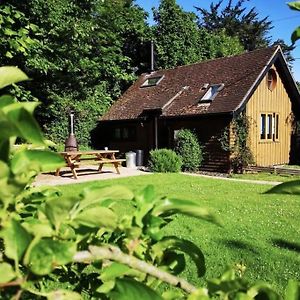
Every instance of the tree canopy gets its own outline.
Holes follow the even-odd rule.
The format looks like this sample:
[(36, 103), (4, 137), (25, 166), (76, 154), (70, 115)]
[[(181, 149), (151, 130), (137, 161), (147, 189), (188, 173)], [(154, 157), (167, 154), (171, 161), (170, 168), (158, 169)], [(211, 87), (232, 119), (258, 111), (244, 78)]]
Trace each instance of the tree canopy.
[(264, 47), (268, 45), (270, 41), (269, 36), (268, 38), (269, 31), (272, 27), (271, 21), (266, 17), (260, 19), (259, 15), (254, 6), (248, 11), (244, 5), (244, 3), (249, 0), (237, 0), (235, 4), (233, 0), (228, 0), (227, 4), (223, 7), (222, 5), (225, 0), (220, 0), (215, 4), (211, 3), (209, 10), (199, 7), (195, 7), (200, 14), (198, 17), (198, 25), (212, 32), (217, 32), (221, 30), (225, 30), (225, 33), (229, 36), (237, 36), (245, 50), (253, 50), (257, 48)]

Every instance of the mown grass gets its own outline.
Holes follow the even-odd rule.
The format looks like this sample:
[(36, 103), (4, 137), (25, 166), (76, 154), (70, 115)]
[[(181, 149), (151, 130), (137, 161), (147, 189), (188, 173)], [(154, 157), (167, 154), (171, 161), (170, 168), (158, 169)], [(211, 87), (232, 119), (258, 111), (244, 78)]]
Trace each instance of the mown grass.
[(234, 174), (230, 175), (231, 178), (246, 179), (255, 180), (268, 181), (281, 182), (285, 182), (293, 180), (300, 180), (300, 176), (296, 175), (282, 174), (273, 174), (264, 172), (261, 172), (257, 173), (252, 173), (238, 174)]
[[(214, 179), (195, 177), (179, 174), (155, 174), (152, 175), (94, 182), (58, 187), (66, 195), (76, 195), (85, 187), (93, 185), (104, 186), (115, 184), (122, 184), (136, 191), (150, 184), (154, 184), (158, 194), (197, 201), (199, 205), (211, 208), (222, 221), (225, 226), (221, 227), (190, 217), (177, 215), (172, 222), (165, 229), (166, 233), (190, 240), (197, 244), (203, 251), (206, 257), (207, 271), (204, 279), (197, 278), (195, 267), (191, 264), (183, 276), (195, 284), (204, 285), (204, 280), (221, 275), (227, 266), (246, 265), (245, 277), (252, 282), (261, 281), (271, 283), (281, 294), (289, 278), (300, 280), (300, 196), (294, 196), (263, 194), (271, 187), (269, 186), (237, 182), (231, 182)], [(125, 203), (119, 209), (121, 213), (128, 213), (129, 206)]]

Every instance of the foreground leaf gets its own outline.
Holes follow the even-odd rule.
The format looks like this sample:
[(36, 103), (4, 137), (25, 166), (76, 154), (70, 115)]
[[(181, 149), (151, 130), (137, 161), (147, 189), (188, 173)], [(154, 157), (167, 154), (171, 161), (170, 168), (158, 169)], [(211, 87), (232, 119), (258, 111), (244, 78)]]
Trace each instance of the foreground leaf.
[(291, 40), (293, 44), (299, 39), (300, 39), (300, 27), (297, 27), (294, 31), (291, 36)]
[(157, 243), (152, 247), (153, 253), (157, 256), (158, 256), (162, 257), (164, 252), (167, 250), (175, 250), (183, 252), (190, 256), (191, 258), (194, 262), (197, 268), (198, 276), (202, 276), (204, 275), (206, 271), (204, 254), (202, 252), (200, 248), (193, 243), (187, 240), (178, 238), (176, 237), (165, 237), (164, 239)]
[(179, 213), (202, 219), (216, 224), (220, 224), (220, 222), (215, 215), (211, 213), (208, 209), (200, 207), (198, 203), (189, 200), (173, 199), (166, 198), (161, 200), (158, 204), (153, 210), (153, 215), (159, 216), (160, 215), (171, 215), (177, 213)]
[(11, 161), (11, 168), (13, 173), (17, 174), (21, 172), (26, 172), (27, 170), (42, 171), (42, 172), (53, 171), (58, 168), (64, 165), (64, 161), (62, 157), (54, 152), (39, 150), (25, 150), (19, 152), (15, 154)]
[(287, 3), (290, 8), (294, 10), (298, 10), (299, 12), (300, 8), (300, 2), (298, 1), (294, 1), (296, 2), (291, 2)]
[(283, 183), (273, 187), (265, 193), (268, 194), (287, 194), (296, 195), (300, 195), (300, 180), (293, 180), (295, 181), (291, 181)]
[(3, 237), (5, 249), (4, 252), (7, 257), (16, 261), (20, 261), (20, 260), (31, 241), (31, 237), (29, 234), (22, 226), (19, 222), (13, 219), (11, 219), (8, 223), (4, 225), (4, 229), (1, 233), (2, 239)]
[(93, 207), (84, 210), (75, 217), (73, 221), (77, 223), (78, 224), (93, 228), (99, 228), (103, 227), (111, 229), (115, 229), (117, 225), (117, 216), (113, 211), (108, 208), (104, 207)]
[(94, 186), (86, 188), (83, 191), (80, 195), (81, 199), (79, 207), (79, 210), (82, 210), (87, 207), (90, 206), (102, 204), (103, 204), (104, 207), (104, 202), (108, 200), (117, 201), (132, 200), (133, 196), (133, 193), (127, 188), (123, 186), (122, 186), (114, 185), (116, 186), (102, 187)]
[(51, 292), (51, 293), (47, 295), (47, 300), (80, 300), (82, 299), (81, 295), (77, 293), (72, 291), (62, 290), (56, 290), (58, 291)]
[(7, 263), (0, 263), (0, 283), (6, 283), (10, 281), (16, 277), (16, 275), (11, 265)]
[(27, 80), (28, 78), (26, 74), (18, 68), (13, 66), (3, 66), (5, 67), (0, 67), (0, 89), (1, 89), (7, 86), (18, 82)]
[(300, 283), (294, 280), (289, 280), (288, 285), (286, 290), (285, 299), (286, 300), (296, 300), (300, 299)]
[(117, 279), (115, 287), (112, 292), (109, 293), (110, 298), (113, 300), (130, 300), (163, 300), (163, 299), (160, 295), (150, 288), (144, 284), (131, 279)]
[(64, 265), (71, 262), (76, 251), (76, 244), (71, 242), (67, 242), (57, 241), (49, 239), (42, 239), (38, 243), (34, 245), (29, 254), (28, 262), (30, 270), (34, 273), (38, 275), (46, 275), (52, 272), (53, 269), (58, 266)]
[(71, 211), (78, 206), (78, 199), (72, 198), (66, 198), (62, 201), (63, 200), (59, 198), (55, 198), (46, 202), (45, 207), (45, 213), (49, 221), (53, 224), (56, 229), (58, 229), (62, 223), (66, 222), (67, 224), (70, 219), (71, 215)]

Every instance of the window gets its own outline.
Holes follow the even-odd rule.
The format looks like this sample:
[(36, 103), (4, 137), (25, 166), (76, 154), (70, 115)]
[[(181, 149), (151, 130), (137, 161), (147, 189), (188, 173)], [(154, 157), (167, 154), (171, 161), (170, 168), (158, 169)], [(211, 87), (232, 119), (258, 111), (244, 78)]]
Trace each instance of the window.
[(165, 76), (158, 76), (154, 77), (151, 77), (145, 80), (143, 84), (142, 83), (141, 87), (149, 87), (158, 85), (164, 77)]
[(279, 114), (274, 114), (275, 116), (275, 127), (274, 125), (275, 129), (275, 140), (278, 140), (279, 138)]
[(207, 91), (202, 98), (201, 97), (200, 103), (210, 102), (214, 100), (214, 99), (220, 91), (224, 88), (224, 84), (213, 84), (215, 85), (210, 85)]
[(261, 139), (265, 139), (266, 137), (266, 114), (261, 114), (261, 128), (260, 133)]
[(123, 141), (132, 141), (136, 140), (136, 127), (132, 126), (131, 127), (115, 128), (114, 129), (113, 136), (114, 140)]
[(263, 140), (271, 140), (275, 141), (279, 139), (279, 114), (273, 113), (264, 113), (260, 115), (260, 139)]
[(267, 117), (268, 115), (267, 128), (267, 139), (272, 139), (272, 121), (273, 117), (272, 114), (268, 114)]
[(269, 90), (272, 91), (274, 90), (277, 84), (277, 75), (275, 70), (274, 69), (270, 69), (268, 72), (267, 79), (267, 85)]

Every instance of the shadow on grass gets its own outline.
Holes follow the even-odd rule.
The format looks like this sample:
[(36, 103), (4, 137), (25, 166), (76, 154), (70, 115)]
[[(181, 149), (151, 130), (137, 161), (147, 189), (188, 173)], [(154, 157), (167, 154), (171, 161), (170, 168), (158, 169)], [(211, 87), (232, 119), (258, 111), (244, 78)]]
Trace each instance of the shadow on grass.
[(251, 244), (243, 241), (231, 240), (222, 240), (222, 243), (227, 247), (231, 249), (235, 249), (244, 250), (258, 255), (259, 253)]
[(288, 241), (281, 239), (273, 239), (272, 242), (274, 246), (285, 249), (290, 250), (295, 252), (300, 253), (300, 244)]

